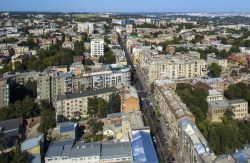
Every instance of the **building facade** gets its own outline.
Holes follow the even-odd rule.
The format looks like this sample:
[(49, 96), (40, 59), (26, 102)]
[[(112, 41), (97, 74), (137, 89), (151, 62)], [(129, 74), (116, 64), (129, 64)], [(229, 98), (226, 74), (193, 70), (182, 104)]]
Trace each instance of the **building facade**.
[(117, 92), (117, 89), (113, 87), (109, 88), (107, 88), (99, 90), (93, 91), (94, 90), (80, 92), (78, 93), (73, 93), (65, 95), (61, 95), (57, 96), (57, 100), (55, 101), (54, 105), (56, 109), (56, 115), (62, 115), (66, 117), (67, 118), (82, 117), (86, 117), (87, 115), (88, 102), (88, 98), (93, 97), (93, 96), (100, 97), (107, 101), (108, 99), (109, 101), (109, 95), (111, 95), (113, 93)]
[(143, 51), (140, 55), (139, 67), (142, 73), (145, 74), (145, 78), (150, 85), (152, 83), (156, 80), (171, 79), (171, 80), (182, 79), (191, 79), (199, 77), (205, 77), (207, 73), (207, 65), (206, 61), (192, 56), (193, 55), (182, 55), (173, 57), (173, 56), (160, 55), (156, 55), (152, 54), (152, 51)]
[(0, 107), (8, 106), (9, 104), (9, 98), (10, 100), (9, 93), (9, 84), (7, 83), (7, 79), (2, 78), (1, 80), (0, 78)]
[(92, 39), (91, 42), (91, 57), (97, 56), (95, 57), (103, 56), (104, 54), (104, 39)]
[(232, 111), (234, 114), (234, 119), (241, 119), (245, 118), (248, 114), (248, 103), (245, 101), (241, 99), (237, 99), (239, 100), (225, 100), (209, 101), (208, 104), (209, 108), (208, 109), (208, 117), (211, 122), (221, 122), (221, 119), (225, 114), (227, 110), (232, 110)]

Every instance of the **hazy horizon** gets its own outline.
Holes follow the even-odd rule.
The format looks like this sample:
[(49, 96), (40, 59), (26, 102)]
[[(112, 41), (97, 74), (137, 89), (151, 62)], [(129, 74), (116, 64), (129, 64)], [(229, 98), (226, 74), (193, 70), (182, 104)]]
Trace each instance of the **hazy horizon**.
[(0, 0), (0, 11), (8, 11), (31, 12), (92, 12), (147, 12), (210, 12), (250, 12), (250, 0), (232, 0), (195, 0), (140, 0), (101, 0), (76, 0), (72, 1), (66, 0), (45, 0), (41, 1), (35, 0), (27, 0), (23, 1), (17, 0), (10, 0), (6, 1), (4, 0)]

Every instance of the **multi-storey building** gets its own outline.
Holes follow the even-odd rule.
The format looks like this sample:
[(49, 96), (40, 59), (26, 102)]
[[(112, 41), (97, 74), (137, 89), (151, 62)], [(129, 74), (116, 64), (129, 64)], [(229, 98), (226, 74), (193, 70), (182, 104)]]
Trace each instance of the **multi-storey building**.
[[(57, 95), (62, 95), (68, 93), (75, 93), (80, 92), (86, 90), (98, 90), (112, 87), (121, 88), (130, 84), (131, 78), (131, 71), (130, 73), (131, 67), (128, 65), (119, 65), (114, 64), (110, 65), (96, 66), (92, 67), (92, 69), (85, 72), (85, 70), (81, 67), (79, 71), (75, 72), (77, 67), (74, 67), (74, 71), (70, 67), (71, 72), (67, 73), (63, 72), (45, 73), (40, 74), (40, 75), (37, 79), (37, 97), (38, 101), (44, 100), (53, 101), (55, 100)], [(72, 76), (72, 71), (76, 76)]]
[(41, 74), (37, 81), (37, 99), (39, 103), (42, 100), (50, 101), (52, 102), (55, 100), (57, 95), (60, 95), (73, 92), (72, 91), (72, 75), (71, 73), (55, 72), (57, 73), (47, 74)]
[(170, 140), (176, 139), (178, 136), (178, 123), (181, 119), (185, 117), (189, 119), (194, 122), (195, 118), (184, 103), (182, 102), (180, 98), (174, 91), (175, 87), (175, 83), (172, 81), (167, 80), (161, 81), (160, 80), (155, 82), (154, 93), (155, 100), (161, 114), (165, 120), (167, 124), (166, 124), (169, 128), (167, 137), (168, 136)]
[(1, 80), (0, 78), (0, 107), (6, 106), (9, 105), (9, 84), (7, 83), (7, 79), (2, 78)]
[(145, 74), (145, 78), (149, 84), (153, 83), (156, 80), (169, 79), (173, 80), (178, 79), (192, 79), (198, 77), (202, 77), (206, 76), (207, 68), (207, 64), (205, 60), (199, 59), (199, 57), (194, 57), (193, 54), (189, 54), (173, 56), (161, 55), (156, 55), (152, 54), (152, 51), (144, 51), (140, 53), (140, 56), (139, 67), (142, 73)]
[(78, 32), (81, 33), (87, 33), (89, 35), (93, 34), (94, 28), (94, 24), (89, 22), (85, 22), (87, 23), (78, 23)]
[(129, 85), (130, 84), (131, 76), (131, 71), (130, 73), (131, 67), (128, 65), (122, 65), (112, 64), (110, 65), (106, 65), (104, 66), (100, 69), (94, 69), (90, 72), (86, 72), (85, 74), (82, 74), (82, 76), (90, 79), (89, 84), (89, 88), (94, 90), (99, 89), (111, 87), (115, 87), (119, 88), (125, 85)]
[(212, 154), (214, 153), (209, 149), (208, 144), (206, 140), (195, 124), (195, 118), (184, 103), (182, 102), (180, 98), (175, 92), (176, 87), (176, 83), (170, 80), (161, 80), (155, 82), (155, 86), (154, 93), (156, 105), (160, 112), (164, 122), (161, 122), (162, 126), (168, 132), (165, 132), (172, 152), (177, 153), (182, 159), (183, 157), (183, 162), (188, 162), (192, 163), (199, 162), (205, 162), (212, 163), (216, 157)]
[(108, 100), (110, 95), (113, 93), (117, 92), (117, 89), (113, 87), (109, 88), (107, 88), (99, 90), (93, 90), (85, 91), (77, 93), (73, 93), (64, 95), (59, 95), (58, 94), (57, 99), (54, 103), (54, 105), (56, 109), (56, 115), (62, 115), (70, 119), (70, 118), (79, 117), (86, 117), (87, 115), (88, 102), (88, 98), (95, 96), (100, 97), (101, 97), (105, 100)]
[(234, 118), (237, 119), (241, 119), (245, 118), (248, 114), (248, 104), (245, 100), (239, 99), (237, 100), (225, 100), (209, 101), (208, 104), (209, 108), (208, 109), (208, 117), (211, 121), (212, 122), (221, 122), (221, 118), (224, 116), (226, 111), (228, 110), (232, 110), (234, 114)]
[(91, 42), (91, 57), (96, 56), (96, 57), (103, 56), (104, 54), (104, 39), (92, 39)]

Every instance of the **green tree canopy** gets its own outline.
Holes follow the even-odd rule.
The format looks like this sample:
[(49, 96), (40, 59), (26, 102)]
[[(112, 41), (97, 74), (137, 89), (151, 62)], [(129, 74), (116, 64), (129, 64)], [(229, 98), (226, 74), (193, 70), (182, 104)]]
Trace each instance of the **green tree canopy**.
[(213, 78), (220, 77), (222, 69), (221, 66), (216, 63), (212, 63), (209, 67), (209, 71), (208, 75)]
[(54, 107), (53, 109), (52, 105), (44, 101), (42, 101), (40, 106), (41, 114), (41, 122), (39, 128), (38, 126), (38, 131), (43, 133), (47, 133), (49, 129), (51, 129), (55, 127), (56, 125), (56, 121)]

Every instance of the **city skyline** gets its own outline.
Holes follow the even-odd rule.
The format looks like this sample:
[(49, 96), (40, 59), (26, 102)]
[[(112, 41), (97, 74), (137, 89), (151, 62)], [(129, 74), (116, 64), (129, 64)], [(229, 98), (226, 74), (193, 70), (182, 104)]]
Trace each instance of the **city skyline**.
[(178, 0), (174, 1), (166, 0), (139, 0), (135, 1), (129, 0), (122, 0), (118, 1), (114, 0), (105, 0), (101, 2), (98, 0), (74, 0), (74, 3), (67, 0), (55, 0), (51, 1), (47, 0), (41, 1), (34, 1), (28, 0), (26, 1), (10, 0), (8, 1), (0, 1), (0, 11), (27, 11), (50, 12), (250, 12), (250, 1), (246, 0), (241, 0), (241, 4), (236, 0), (222, 0), (218, 1), (212, 0), (213, 1), (203, 0), (189, 0), (188, 3), (184, 0)]

